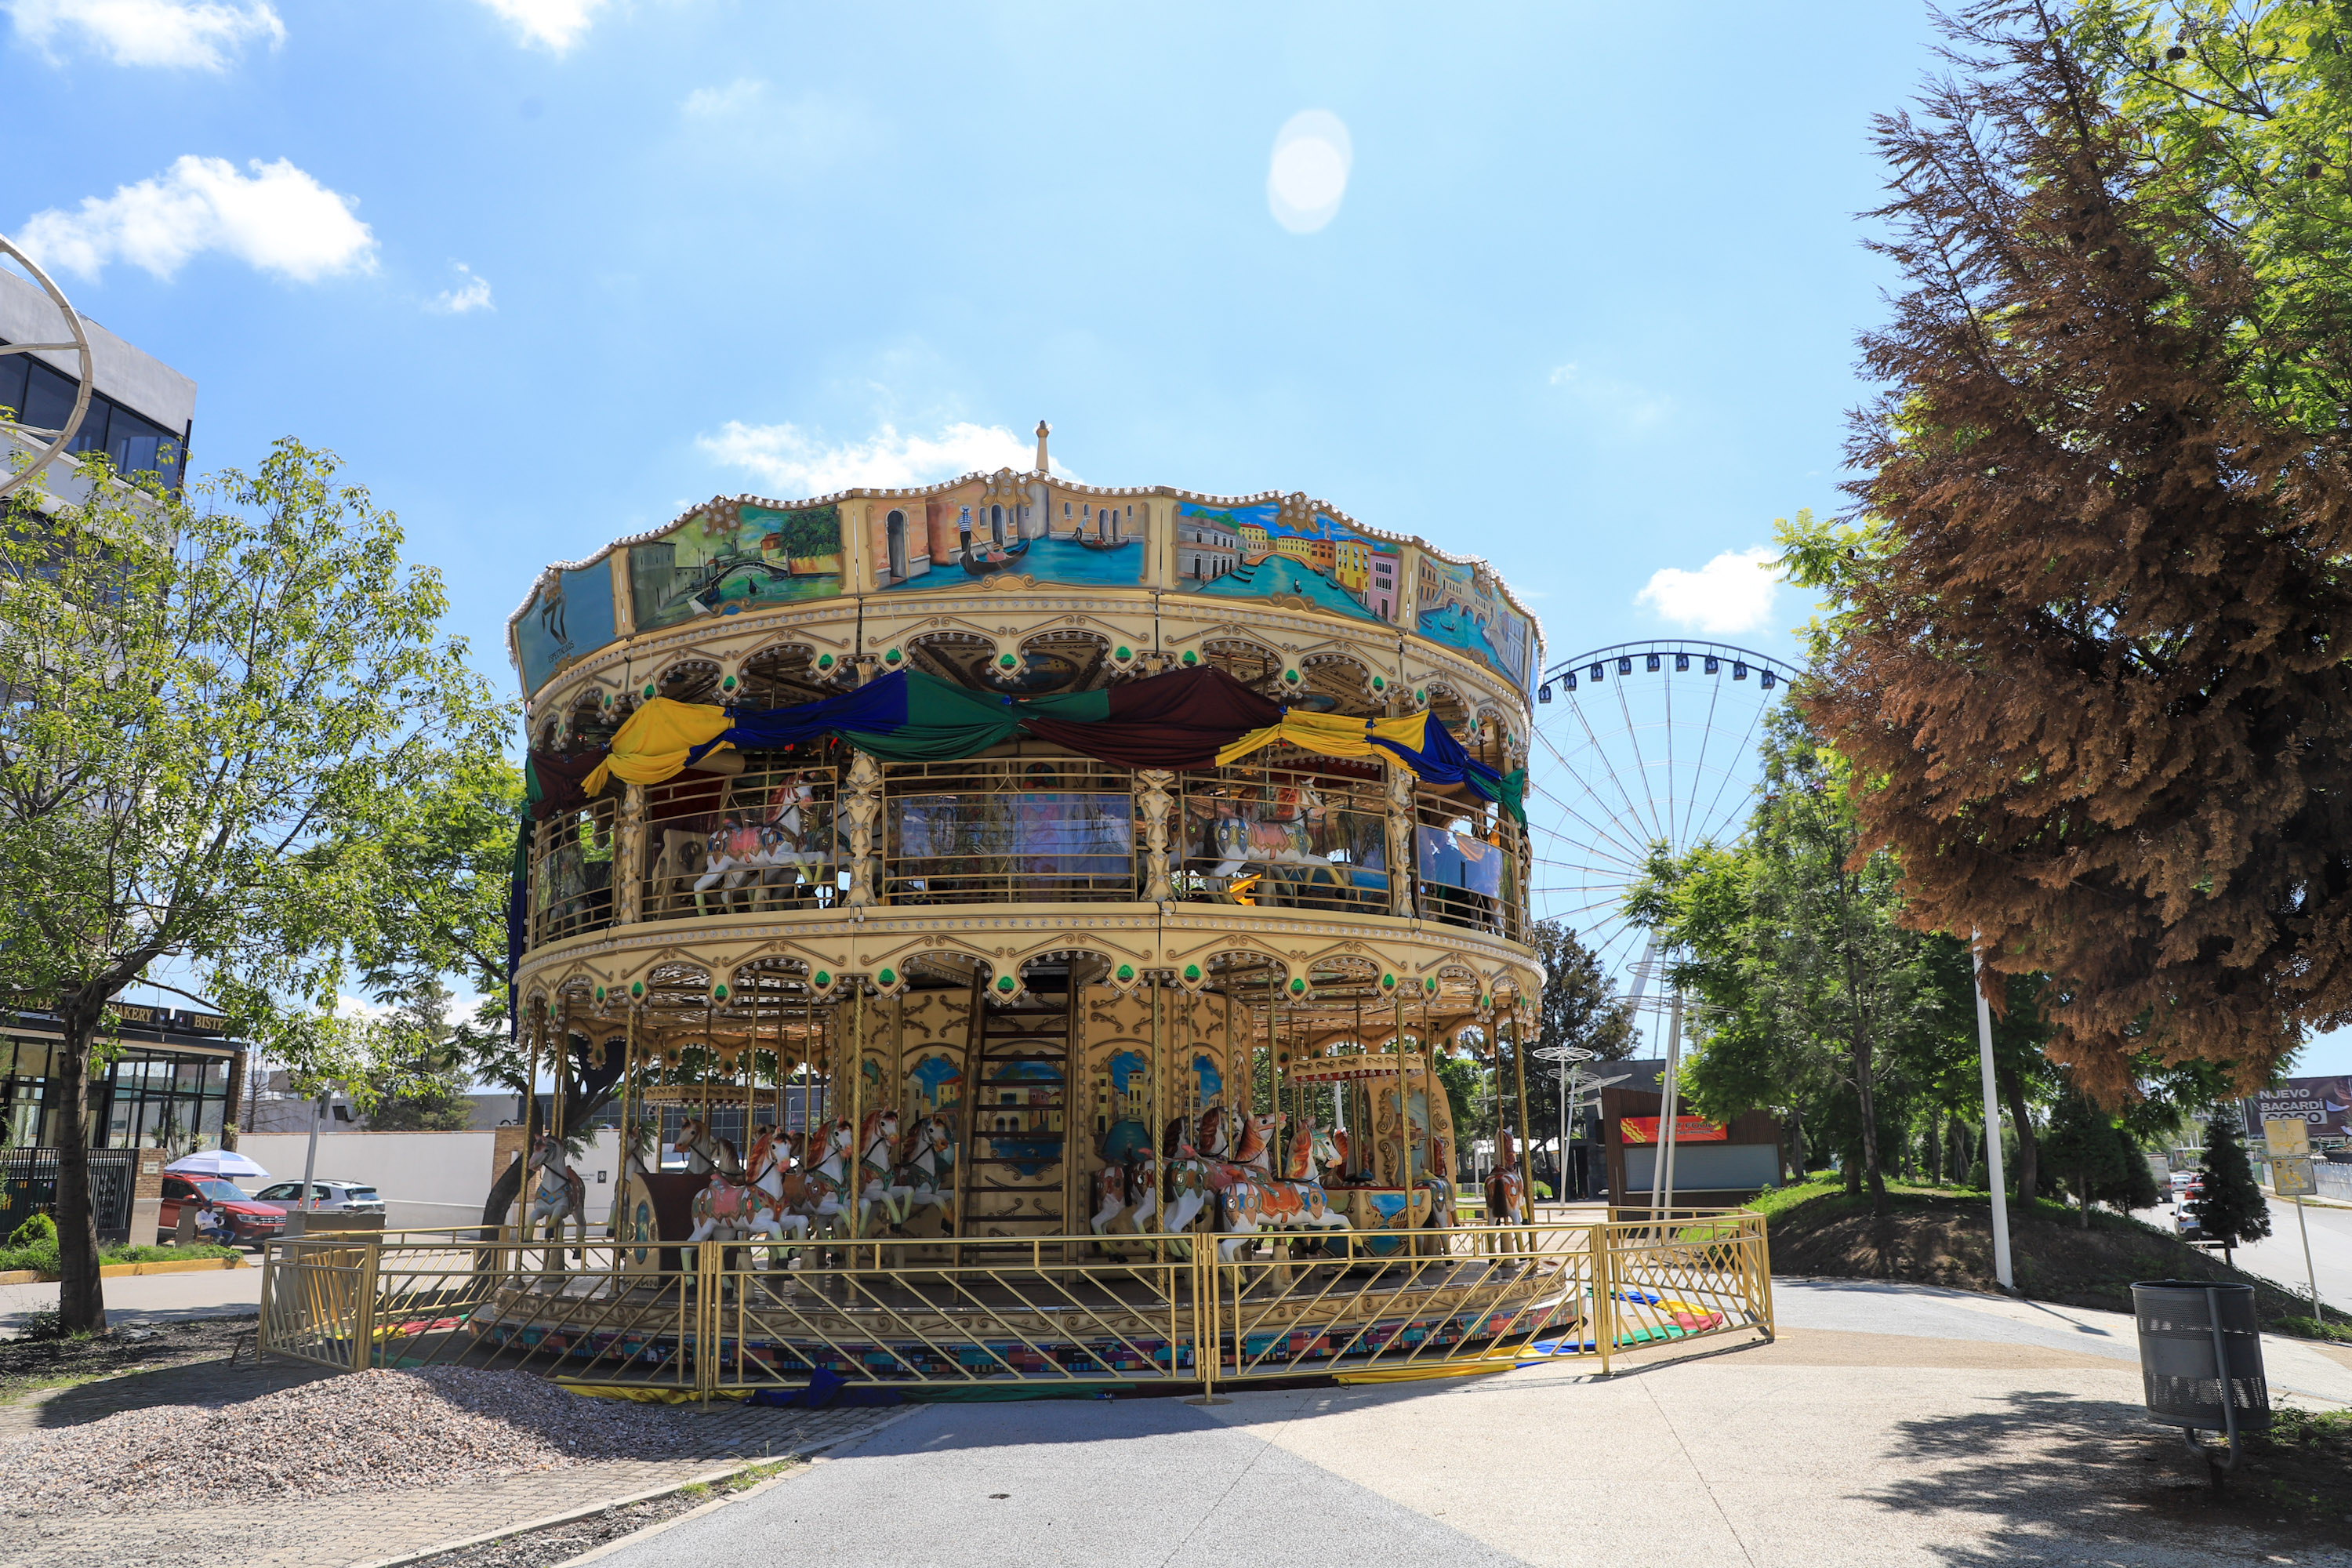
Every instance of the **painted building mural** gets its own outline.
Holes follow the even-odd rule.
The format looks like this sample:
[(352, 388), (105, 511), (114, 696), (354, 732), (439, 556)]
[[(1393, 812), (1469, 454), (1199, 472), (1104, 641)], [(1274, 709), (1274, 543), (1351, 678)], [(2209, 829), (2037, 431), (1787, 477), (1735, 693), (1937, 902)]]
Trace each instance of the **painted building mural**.
[(1040, 583), (1087, 586), (1137, 586), (1144, 581), (1150, 560), (1147, 505), (1138, 500), (1076, 494), (1045, 482), (1020, 483), (1003, 474), (961, 484), (936, 496), (875, 504), (870, 515), (869, 552), (877, 590), (919, 587), (933, 591), (1013, 572), (1033, 576)]
[(1424, 552), (1419, 555), (1415, 601), (1418, 630), (1433, 641), (1471, 654), (1525, 689), (1532, 686), (1535, 651), (1531, 620), (1510, 606), (1498, 583), (1476, 566), (1444, 562)]
[(629, 570), (636, 625), (640, 631), (676, 626), (697, 617), (834, 595), (843, 592), (843, 544), (839, 507), (831, 505), (787, 510), (726, 502), (704, 510), (658, 539), (629, 546)]
[(534, 593), (513, 625), (525, 690), (534, 690), (573, 661), (615, 640), (616, 622), (610, 562), (603, 558), (582, 569), (552, 571)]
[(1353, 618), (1395, 623), (1402, 585), (1402, 552), (1396, 543), (1363, 535), (1320, 513), (1288, 514), (1275, 501), (1227, 508), (1186, 501), (1177, 509), (1177, 588), (1206, 596), (1247, 599), (1296, 598), (1328, 611)]

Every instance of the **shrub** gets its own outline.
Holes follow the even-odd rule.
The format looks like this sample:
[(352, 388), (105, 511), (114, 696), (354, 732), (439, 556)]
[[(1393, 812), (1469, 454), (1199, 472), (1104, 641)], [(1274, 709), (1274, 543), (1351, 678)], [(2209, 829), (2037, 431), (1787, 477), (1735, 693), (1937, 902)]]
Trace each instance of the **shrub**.
[(24, 1222), (7, 1238), (6, 1246), (12, 1249), (36, 1246), (45, 1241), (54, 1245), (58, 1235), (54, 1218), (46, 1213), (37, 1213)]

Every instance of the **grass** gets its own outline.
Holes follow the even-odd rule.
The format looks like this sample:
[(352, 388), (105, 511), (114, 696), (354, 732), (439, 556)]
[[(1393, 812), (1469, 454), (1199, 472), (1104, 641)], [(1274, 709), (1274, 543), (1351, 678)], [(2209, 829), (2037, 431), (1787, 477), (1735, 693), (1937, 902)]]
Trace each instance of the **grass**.
[[(185, 1247), (131, 1244), (104, 1247), (100, 1249), (100, 1265), (233, 1258), (241, 1256), (237, 1248), (208, 1243), (195, 1243)], [(23, 1247), (0, 1247), (0, 1272), (30, 1269), (53, 1276), (60, 1271), (59, 1248), (55, 1239), (42, 1239)]]
[(2294, 1521), (2340, 1536), (2346, 1506), (2346, 1476), (2352, 1471), (2352, 1411), (2318, 1412), (2288, 1405), (2275, 1409), (2268, 1430), (2246, 1436), (2242, 1443), (2249, 1461), (2227, 1483), (2231, 1489), (2248, 1489)]
[(2352, 1325), (2340, 1321), (2318, 1321), (2307, 1316), (2288, 1316), (2277, 1320), (2268, 1326), (2272, 1331), (2296, 1337), (2352, 1344)]
[[(1986, 1191), (1887, 1183), (1889, 1214), (1883, 1222), (1872, 1215), (1867, 1194), (1848, 1194), (1840, 1178), (1825, 1174), (1760, 1194), (1751, 1205), (1766, 1216), (1775, 1272), (1843, 1278), (1902, 1279), (1990, 1292), (2000, 1289), (1992, 1268), (1990, 1196)], [(2138, 1279), (2180, 1278), (2252, 1285), (2260, 1316), (2276, 1331), (2295, 1332), (2294, 1321), (2309, 1323), (2307, 1302), (2185, 1243), (2168, 1227), (2105, 1210), (2093, 1210), (2086, 1228), (2080, 1210), (2054, 1201), (2037, 1200), (2008, 1205), (2014, 1276), (2021, 1293), (2032, 1298), (2110, 1310), (2131, 1310), (2130, 1284)]]

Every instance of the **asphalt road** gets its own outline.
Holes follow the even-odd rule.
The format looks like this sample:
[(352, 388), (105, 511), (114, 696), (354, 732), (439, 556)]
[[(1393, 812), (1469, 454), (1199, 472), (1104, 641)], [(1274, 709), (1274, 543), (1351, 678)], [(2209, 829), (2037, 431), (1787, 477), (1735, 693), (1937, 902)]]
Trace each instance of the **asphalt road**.
[[(2303, 1218), (2308, 1224), (2312, 1268), (2316, 1273), (2321, 1302), (2352, 1320), (2352, 1209), (2305, 1203)], [(2272, 1236), (2233, 1249), (2236, 1266), (2273, 1280), (2297, 1296), (2307, 1296), (2309, 1290), (2302, 1239), (2297, 1227), (2296, 1205), (2290, 1200), (2271, 1199)]]

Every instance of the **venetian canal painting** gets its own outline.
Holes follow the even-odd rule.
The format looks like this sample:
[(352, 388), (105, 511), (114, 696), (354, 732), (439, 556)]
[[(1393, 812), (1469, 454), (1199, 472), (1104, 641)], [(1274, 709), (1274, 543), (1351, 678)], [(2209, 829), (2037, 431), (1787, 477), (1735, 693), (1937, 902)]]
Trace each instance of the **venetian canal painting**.
[(773, 605), (834, 596), (843, 592), (843, 545), (839, 507), (831, 505), (787, 510), (732, 504), (702, 510), (658, 539), (629, 546), (630, 578), (638, 630), (660, 629), (695, 619)]
[(1133, 500), (1098, 499), (1035, 484), (1012, 492), (975, 483), (895, 506), (877, 507), (871, 515), (871, 551), (877, 587), (884, 592), (904, 588), (940, 589), (1013, 572), (1060, 585), (1139, 586), (1150, 559), (1147, 508)]
[(533, 691), (576, 659), (614, 640), (616, 626), (611, 566), (601, 558), (586, 567), (551, 571), (541, 582), (514, 624), (515, 639), (525, 689)]
[(1417, 630), (1432, 640), (1473, 655), (1524, 689), (1532, 687), (1536, 654), (1531, 619), (1511, 607), (1497, 582), (1471, 564), (1444, 562), (1425, 552), (1420, 555), (1416, 592)]
[(1394, 623), (1403, 573), (1399, 545), (1363, 535), (1322, 514), (1286, 519), (1275, 502), (1227, 508), (1188, 502), (1179, 508), (1177, 519), (1177, 588), (1206, 596), (1247, 599), (1296, 599), (1349, 618)]

